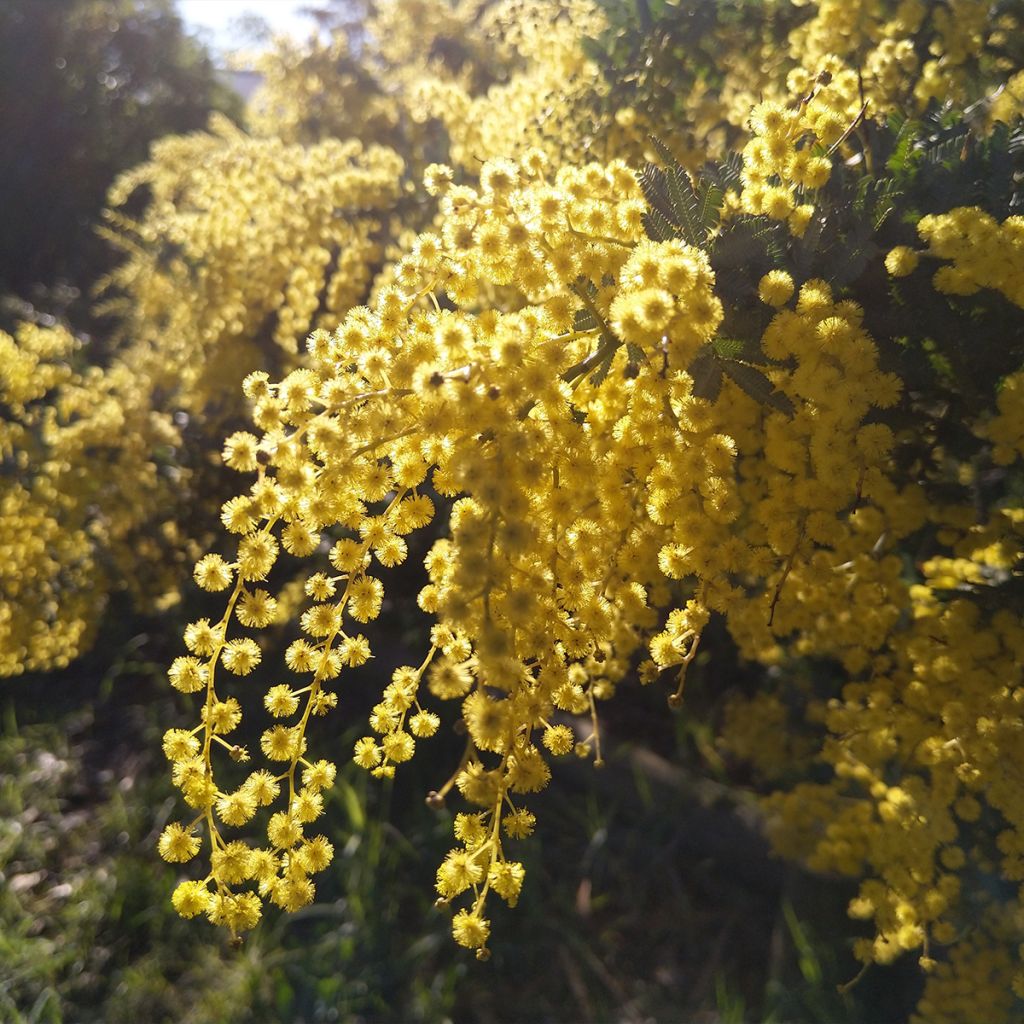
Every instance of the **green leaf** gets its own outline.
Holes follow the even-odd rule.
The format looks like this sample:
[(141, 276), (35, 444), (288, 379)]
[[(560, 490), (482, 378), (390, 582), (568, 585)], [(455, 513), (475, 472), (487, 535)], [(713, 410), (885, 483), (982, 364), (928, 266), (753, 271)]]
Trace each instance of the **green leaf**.
[(1001, 219), (1005, 218), (1014, 204), (1015, 194), (1017, 190), (1018, 170), (1011, 145), (1010, 128), (1002, 122), (995, 125), (984, 147), (989, 170), (984, 179), (985, 204), (988, 211)]
[(599, 325), (592, 312), (588, 308), (584, 307), (577, 310), (574, 317), (573, 326), (573, 331), (578, 332), (587, 331), (597, 328)]
[(646, 234), (654, 241), (666, 241), (679, 236), (676, 227), (659, 212), (652, 207), (643, 216), (642, 221)]
[(769, 269), (786, 265), (786, 248), (788, 241), (780, 224), (767, 217), (743, 214), (730, 219), (720, 234), (714, 238), (712, 253), (712, 264), (719, 278), (735, 272), (740, 272), (746, 277), (758, 278)]
[(723, 193), (731, 189), (740, 191), (742, 187), (743, 158), (739, 153), (732, 151), (724, 162), (708, 162), (701, 167), (698, 175), (700, 180), (706, 180), (715, 184)]
[(669, 169), (677, 165), (674, 157), (664, 142), (656, 136), (648, 136), (649, 140), (659, 156)]
[(958, 163), (966, 141), (971, 134), (969, 126), (960, 120), (951, 124), (941, 123), (938, 131), (918, 144), (922, 159), (927, 163), (936, 166), (940, 165), (945, 166)]
[(595, 387), (599, 386), (607, 377), (610, 371), (618, 347), (608, 349), (606, 354), (597, 365), (589, 377), (589, 383)]
[(910, 171), (915, 158), (915, 143), (921, 131), (920, 123), (896, 114), (889, 116), (888, 127), (895, 135), (893, 150), (886, 163), (887, 169), (896, 174), (902, 174)]
[(606, 46), (602, 44), (602, 40), (589, 37), (584, 37), (581, 41), (581, 47), (585, 56), (599, 65), (603, 65), (609, 59), (609, 53)]
[(672, 236), (681, 238), (692, 245), (705, 245), (711, 233), (718, 225), (723, 201), (723, 190), (711, 179), (702, 179), (694, 186), (687, 171), (677, 162), (662, 141), (652, 136), (652, 144), (666, 166), (663, 170), (652, 164), (645, 166), (640, 175), (640, 185), (651, 211), (651, 223), (663, 241), (667, 229), (672, 229)]
[(770, 361), (763, 352), (758, 341), (735, 338), (718, 337), (710, 343), (716, 358), (760, 365), (769, 365)]
[(746, 347), (745, 342), (739, 339), (718, 337), (714, 339), (711, 344), (716, 355), (721, 358), (728, 359), (737, 360), (741, 359)]
[(693, 380), (692, 394), (696, 397), (712, 402), (716, 401), (720, 393), (722, 384), (722, 368), (720, 363), (714, 358), (713, 351), (710, 346), (704, 346), (688, 367), (687, 371)]
[(644, 196), (652, 210), (656, 210), (668, 220), (672, 220), (673, 215), (666, 173), (653, 164), (648, 163), (641, 169), (639, 180)]
[(635, 365), (642, 365), (648, 363), (649, 360), (646, 352), (634, 343), (630, 342), (626, 344), (626, 349), (629, 363)]
[(870, 213), (875, 232), (879, 230), (890, 216), (898, 207), (898, 200), (902, 198), (904, 194), (903, 190), (893, 178), (885, 178), (875, 184), (872, 189), (873, 199), (873, 205)]
[(706, 243), (709, 236), (719, 226), (724, 198), (724, 194), (721, 188), (711, 180), (699, 179), (696, 186), (697, 206), (697, 218), (703, 234), (701, 244)]
[(724, 361), (720, 363), (723, 371), (749, 396), (761, 404), (771, 406), (791, 418), (795, 412), (791, 401), (784, 393), (777, 391), (766, 376), (754, 367), (747, 364), (733, 361)]
[(868, 220), (857, 222), (851, 231), (836, 239), (836, 243), (827, 254), (822, 270), (827, 280), (834, 285), (844, 286), (858, 279), (864, 271), (870, 260), (878, 254), (878, 246), (873, 240), (874, 229), (872, 223)]

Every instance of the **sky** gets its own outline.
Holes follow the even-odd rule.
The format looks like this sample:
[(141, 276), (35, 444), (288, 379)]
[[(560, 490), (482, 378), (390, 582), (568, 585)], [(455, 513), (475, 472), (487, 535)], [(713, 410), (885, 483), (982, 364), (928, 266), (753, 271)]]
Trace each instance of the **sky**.
[(313, 26), (312, 20), (299, 15), (299, 9), (310, 5), (309, 0), (178, 0), (177, 5), (179, 14), (188, 29), (202, 31), (205, 39), (214, 49), (223, 50), (230, 49), (246, 42), (234, 36), (231, 30), (231, 22), (242, 15), (253, 14), (265, 20), (274, 32), (281, 32), (306, 37)]

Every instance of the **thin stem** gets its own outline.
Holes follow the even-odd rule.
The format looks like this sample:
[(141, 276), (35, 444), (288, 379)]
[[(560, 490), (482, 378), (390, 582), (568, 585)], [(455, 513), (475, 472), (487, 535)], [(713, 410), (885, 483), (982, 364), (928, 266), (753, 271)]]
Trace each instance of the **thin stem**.
[(782, 592), (783, 587), (793, 567), (804, 533), (805, 520), (801, 518), (798, 536), (793, 548), (788, 557), (781, 577), (776, 586), (770, 605), (767, 626), (772, 627), (776, 607)]
[(560, 378), (569, 384), (583, 376), (613, 354), (621, 344), (614, 336), (606, 336), (601, 345), (591, 354), (562, 373)]

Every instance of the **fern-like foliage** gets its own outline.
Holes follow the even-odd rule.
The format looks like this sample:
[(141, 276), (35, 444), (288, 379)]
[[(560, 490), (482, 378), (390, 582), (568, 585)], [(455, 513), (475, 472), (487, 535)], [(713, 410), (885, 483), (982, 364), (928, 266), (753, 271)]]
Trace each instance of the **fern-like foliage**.
[(705, 246), (720, 222), (724, 192), (711, 178), (699, 178), (696, 185), (692, 182), (689, 173), (675, 160), (670, 151), (660, 139), (651, 136), (651, 142), (666, 167), (662, 168), (648, 163), (640, 174), (640, 182), (649, 210), (645, 217), (645, 226), (650, 237), (660, 241), (679, 238), (694, 246)]
[(693, 395), (712, 401), (718, 397), (725, 377), (729, 378), (749, 396), (761, 404), (775, 409), (791, 417), (795, 410), (789, 398), (775, 388), (768, 376), (757, 366), (768, 366), (770, 362), (756, 342), (721, 336), (702, 347), (687, 369), (693, 380)]

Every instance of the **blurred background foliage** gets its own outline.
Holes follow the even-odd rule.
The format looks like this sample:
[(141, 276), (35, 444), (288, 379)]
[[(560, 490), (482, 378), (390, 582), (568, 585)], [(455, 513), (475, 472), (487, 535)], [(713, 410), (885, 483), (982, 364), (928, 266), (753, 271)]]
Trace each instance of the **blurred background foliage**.
[[(89, 627), (93, 647), (68, 666), (2, 683), (0, 710), (0, 1021), (27, 1022), (481, 1021), (883, 1022), (907, 1019), (925, 983), (912, 962), (874, 971), (846, 993), (836, 989), (858, 972), (850, 948), (859, 931), (844, 912), (857, 887), (849, 878), (815, 876), (771, 856), (756, 813), (757, 775), (715, 744), (727, 693), (755, 694), (761, 680), (717, 643), (713, 670), (703, 658), (693, 667), (684, 712), (669, 717), (661, 693), (638, 689), (606, 711), (607, 764), (601, 773), (574, 764), (532, 805), (547, 826), (522, 846), (530, 881), (516, 911), (497, 914), (493, 959), (481, 965), (450, 947), (448, 918), (431, 901), (434, 866), (448, 843), (452, 811), (429, 811), (422, 798), (438, 781), (419, 758), (393, 783), (376, 784), (355, 767), (344, 767), (327, 809), (338, 854), (315, 905), (293, 915), (270, 915), (240, 947), (172, 913), (168, 897), (177, 873), (155, 857), (155, 841), (175, 806), (158, 741), (168, 723), (185, 719), (185, 702), (167, 688), (165, 671), (194, 607), (142, 602), (113, 586)], [(472, 117), (445, 121), (431, 104), (430, 89), (501, 107), (510, 81), (531, 73), (530, 54), (493, 47), (487, 28), (490, 4), (405, 4), (398, 12), (423, 31), (422, 53), (408, 31), (382, 34), (374, 51), (363, 26), (389, 5), (337, 2), (320, 20), (344, 31), (306, 47), (280, 40), (262, 61), (266, 91), (246, 122), (240, 99), (219, 82), (211, 57), (185, 32), (170, 0), (5, 0), (0, 6), (0, 197), (0, 325), (69, 323), (81, 345), (69, 362), (86, 382), (95, 367), (124, 367), (112, 380), (118, 401), (133, 388), (162, 416), (192, 403), (170, 440), (152, 426), (148, 403), (140, 430), (160, 488), (137, 523), (185, 522), (188, 530), (146, 550), (163, 592), (209, 524), (189, 519), (189, 496), (224, 487), (201, 453), (238, 420), (238, 396), (218, 393), (201, 358), (209, 349), (240, 379), (239, 358), (288, 360), (279, 317), (307, 296), (292, 277), (273, 281), (283, 298), (249, 331), (252, 349), (219, 349), (221, 334), (183, 345), (178, 362), (197, 392), (149, 378), (136, 323), (111, 307), (98, 318), (89, 295), (119, 265), (121, 292), (137, 300), (138, 267), (157, 283), (146, 301), (200, 280), (202, 269), (158, 221), (122, 225), (120, 253), (95, 232), (108, 191), (119, 174), (146, 162), (153, 141), (203, 128), (218, 112), (221, 132), (167, 148), (180, 167), (244, 123), (252, 136), (238, 166), (251, 171), (261, 142), (272, 136), (299, 147), (350, 134), (415, 156), (402, 173), (402, 194), (355, 202), (362, 235), (326, 243), (331, 268), (345, 244), (358, 251), (363, 294), (381, 281), (402, 229), (429, 223), (434, 211), (410, 194), (424, 163), (458, 153), (473, 163)], [(803, 6), (745, 0), (683, 4), (606, 2), (607, 28), (585, 42), (603, 83), (595, 89), (580, 64), (565, 85), (581, 130), (567, 140), (544, 121), (544, 105), (506, 130), (573, 154), (643, 153), (647, 131), (657, 131), (688, 165), (733, 146), (743, 127), (731, 116), (786, 64), (781, 40), (805, 17)], [(345, 695), (346, 711), (320, 725), (319, 749), (350, 750), (383, 679), (425, 645), (424, 623), (393, 607), (379, 624), (378, 661)], [(153, 186), (143, 176), (112, 203), (126, 222), (145, 217)], [(332, 309), (326, 270), (315, 282), (307, 320), (289, 324), (295, 337)], [(397, 104), (393, 95), (412, 67), (430, 81), (413, 103)], [(119, 578), (119, 560), (97, 544), (99, 573)], [(75, 528), (88, 534), (96, 502), (75, 510)], [(721, 74), (724, 38), (738, 61), (731, 77)], [(295, 179), (317, 178), (297, 149)], [(461, 744), (451, 735), (439, 741), (438, 763)], [(412, 568), (396, 591), (422, 582)], [(121, 546), (132, 553), (138, 537), (129, 530)], [(911, 230), (893, 226), (893, 243)]]
[(107, 191), (117, 173), (144, 160), (151, 142), (164, 135), (203, 128), (212, 109), (240, 117), (241, 100), (218, 79), (210, 55), (186, 32), (171, 0), (6, 0), (0, 7), (0, 132), (6, 151), (0, 166), (0, 192), (4, 197), (4, 228), (0, 236), (0, 290), (21, 293), (36, 283), (55, 284), (60, 278), (80, 287), (93, 282), (112, 262), (112, 252), (94, 234)]

